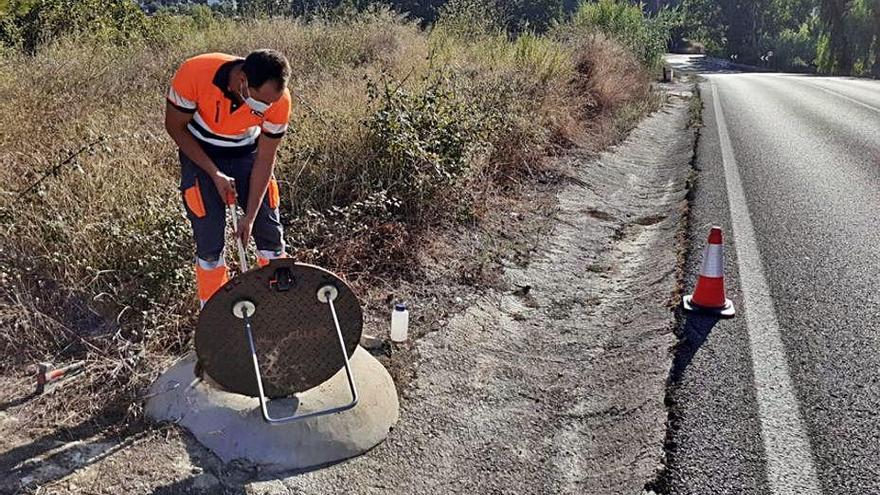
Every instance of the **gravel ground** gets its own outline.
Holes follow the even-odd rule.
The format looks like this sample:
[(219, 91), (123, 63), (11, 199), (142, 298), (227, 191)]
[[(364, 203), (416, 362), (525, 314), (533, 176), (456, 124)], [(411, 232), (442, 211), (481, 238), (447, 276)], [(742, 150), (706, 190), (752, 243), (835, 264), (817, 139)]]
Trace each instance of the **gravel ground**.
[(596, 159), (571, 155), (572, 182), (559, 193), (552, 232), (541, 239), (528, 267), (508, 267), (504, 276), (510, 291), (485, 293), (441, 331), (430, 333), (418, 342), (421, 358), (417, 379), (405, 393), (401, 421), (387, 442), (368, 455), (333, 467), (282, 480), (273, 480), (252, 484), (253, 493), (500, 493), (597, 494), (639, 493), (657, 471), (662, 454), (666, 414), (663, 399), (671, 358), (673, 316), (668, 307), (677, 286), (678, 246), (694, 139), (688, 127), (688, 99), (673, 95), (666, 106), (643, 122), (622, 145)]
[[(319, 470), (280, 478), (266, 478), (245, 469), (230, 469), (174, 427), (147, 430), (122, 442), (102, 437), (100, 432), (50, 433), (36, 440), (17, 436), (15, 419), (0, 412), (0, 427), (6, 448), (0, 459), (0, 493), (15, 493), (24, 472), (32, 480), (50, 480), (38, 493), (267, 494), (431, 494), (436, 493), (639, 494), (656, 475), (663, 453), (666, 413), (663, 401), (674, 339), (672, 305), (677, 289), (682, 228), (694, 138), (689, 126), (689, 85), (666, 86), (670, 96), (663, 108), (644, 120), (625, 142), (598, 157), (576, 152), (564, 158), (565, 185), (559, 188), (550, 211), (539, 201), (495, 214), (515, 232), (528, 215), (542, 226), (527, 239), (492, 240), (493, 245), (475, 246), (474, 256), (506, 252), (502, 279), (477, 293), (463, 285), (448, 285), (456, 290), (437, 297), (453, 300), (454, 313), (423, 325), (410, 344), (393, 355), (390, 363), (401, 392), (401, 420), (386, 442), (364, 456)], [(409, 371), (396, 369), (395, 356), (415, 360)], [(522, 245), (532, 246), (527, 262), (523, 262)]]

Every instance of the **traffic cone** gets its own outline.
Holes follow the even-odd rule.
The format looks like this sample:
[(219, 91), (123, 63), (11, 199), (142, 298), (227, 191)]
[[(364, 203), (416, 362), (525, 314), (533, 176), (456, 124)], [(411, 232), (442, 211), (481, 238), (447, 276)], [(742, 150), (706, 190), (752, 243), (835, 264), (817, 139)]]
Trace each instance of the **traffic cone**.
[(708, 237), (708, 244), (704, 250), (703, 260), (700, 275), (693, 295), (684, 296), (682, 302), (683, 307), (687, 311), (708, 314), (723, 318), (732, 318), (735, 314), (735, 309), (732, 302), (725, 295), (723, 268), (724, 264), (724, 257), (721, 227), (713, 226)]

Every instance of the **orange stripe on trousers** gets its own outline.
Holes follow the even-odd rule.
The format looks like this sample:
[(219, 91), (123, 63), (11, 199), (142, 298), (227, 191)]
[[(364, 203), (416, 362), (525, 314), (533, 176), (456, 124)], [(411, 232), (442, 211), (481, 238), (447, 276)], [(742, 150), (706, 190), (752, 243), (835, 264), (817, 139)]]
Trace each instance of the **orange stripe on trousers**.
[(208, 270), (203, 268), (196, 262), (196, 279), (199, 299), (203, 303), (207, 302), (213, 294), (223, 286), (228, 280), (227, 268), (225, 264), (214, 269)]

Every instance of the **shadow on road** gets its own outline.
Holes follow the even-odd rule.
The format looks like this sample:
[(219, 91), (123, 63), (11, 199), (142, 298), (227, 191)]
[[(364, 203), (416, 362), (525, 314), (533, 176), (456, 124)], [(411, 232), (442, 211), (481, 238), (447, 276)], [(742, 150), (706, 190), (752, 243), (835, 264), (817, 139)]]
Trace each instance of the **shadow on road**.
[(756, 72), (771, 72), (769, 69), (741, 64), (734, 63), (726, 60), (700, 55), (667, 54), (665, 59), (667, 64), (675, 70), (683, 72), (723, 74), (730, 74)]
[(682, 313), (683, 322), (680, 332), (680, 340), (677, 346), (670, 375), (670, 379), (671, 383), (678, 383), (684, 372), (690, 364), (697, 351), (704, 344), (715, 325), (720, 321), (718, 317), (693, 313)]

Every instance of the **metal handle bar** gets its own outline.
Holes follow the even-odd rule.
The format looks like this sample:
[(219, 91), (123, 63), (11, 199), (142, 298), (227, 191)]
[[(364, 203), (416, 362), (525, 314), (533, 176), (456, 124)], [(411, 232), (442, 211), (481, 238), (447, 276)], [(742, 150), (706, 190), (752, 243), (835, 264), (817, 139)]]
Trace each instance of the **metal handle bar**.
[(245, 326), (245, 331), (252, 359), (254, 371), (256, 378), (262, 416), (267, 423), (274, 424), (282, 424), (336, 413), (348, 410), (356, 406), (359, 399), (348, 355), (346, 351), (345, 342), (339, 323), (335, 308), (334, 301), (338, 295), (338, 289), (332, 285), (327, 284), (318, 290), (318, 298), (321, 302), (329, 305), (344, 362), (344, 367), (351, 395), (351, 402), (344, 405), (304, 414), (275, 418), (271, 417), (268, 410), (268, 400), (265, 394), (255, 345), (251, 328), (251, 317), (255, 313), (256, 307), (251, 301), (244, 300), (237, 303), (233, 306), (233, 313), (238, 317), (244, 320)]
[(248, 271), (247, 259), (245, 246), (243, 240), (237, 235), (238, 221), (238, 216), (235, 196), (227, 195), (226, 200), (229, 209), (231, 213), (233, 224), (233, 232), (236, 239), (239, 253), (240, 269), (241, 273)]

